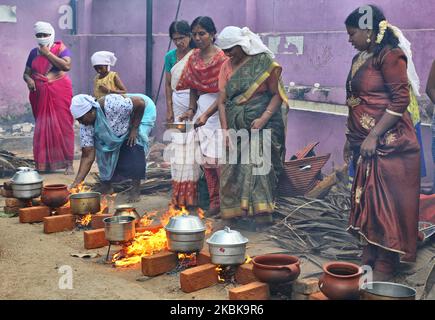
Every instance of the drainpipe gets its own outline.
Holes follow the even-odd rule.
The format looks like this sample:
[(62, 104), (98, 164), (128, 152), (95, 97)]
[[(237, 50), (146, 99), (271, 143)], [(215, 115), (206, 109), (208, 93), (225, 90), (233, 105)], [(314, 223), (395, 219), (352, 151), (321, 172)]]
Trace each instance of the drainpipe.
[(153, 0), (147, 0), (146, 5), (146, 85), (145, 92), (146, 90), (146, 95), (152, 98), (152, 75), (153, 53), (153, 38), (152, 34), (153, 20), (152, 21), (153, 13)]
[(73, 24), (71, 32), (72, 35), (77, 35), (77, 0), (70, 0), (70, 5), (72, 9), (72, 13), (73, 17), (72, 16), (73, 22)]

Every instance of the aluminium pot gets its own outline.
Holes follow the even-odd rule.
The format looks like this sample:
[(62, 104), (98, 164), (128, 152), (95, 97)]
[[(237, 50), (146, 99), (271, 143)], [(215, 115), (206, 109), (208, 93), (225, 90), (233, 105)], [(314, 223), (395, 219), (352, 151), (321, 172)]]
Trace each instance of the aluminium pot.
[(30, 199), (38, 197), (41, 195), (43, 183), (43, 179), (42, 178), (37, 171), (27, 167), (19, 167), (17, 172), (14, 175), (11, 180), (12, 191), (15, 198), (22, 199)]
[(415, 300), (416, 296), (416, 290), (410, 287), (400, 284), (388, 282), (369, 282), (361, 285), (360, 296), (360, 300)]
[(199, 252), (203, 247), (206, 227), (199, 217), (191, 215), (183, 214), (184, 215), (172, 217), (165, 227), (167, 238), (169, 251), (176, 252), (190, 253), (195, 252)]
[(239, 265), (244, 263), (246, 259), (246, 244), (248, 243), (248, 239), (243, 236), (239, 231), (233, 230), (226, 226), (224, 229), (216, 232), (206, 241), (208, 244), (212, 263), (218, 265)]
[(97, 192), (85, 192), (73, 194), (69, 197), (71, 209), (72, 214), (77, 215), (81, 215), (94, 214), (100, 212), (101, 193)]
[(121, 216), (114, 216), (103, 219), (105, 227), (105, 235), (106, 239), (111, 243), (123, 243), (128, 242), (134, 239), (135, 235), (135, 222), (134, 224), (135, 219), (133, 217)]

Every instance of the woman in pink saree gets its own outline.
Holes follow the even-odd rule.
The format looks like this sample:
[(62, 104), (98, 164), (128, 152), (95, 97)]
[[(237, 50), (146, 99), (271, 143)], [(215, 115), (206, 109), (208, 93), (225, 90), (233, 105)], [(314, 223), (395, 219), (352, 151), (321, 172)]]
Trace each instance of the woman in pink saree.
[(73, 118), (69, 109), (72, 97), (72, 86), (71, 81), (65, 72), (70, 70), (71, 66), (70, 50), (61, 42), (54, 42), (54, 28), (47, 22), (37, 22), (34, 27), (36, 39), (39, 46), (30, 52), (23, 77), (30, 91), (29, 97), (35, 119), (35, 128), (33, 144), (34, 158), (37, 170), (48, 172), (60, 169), (65, 169), (65, 174), (73, 174), (74, 139)]

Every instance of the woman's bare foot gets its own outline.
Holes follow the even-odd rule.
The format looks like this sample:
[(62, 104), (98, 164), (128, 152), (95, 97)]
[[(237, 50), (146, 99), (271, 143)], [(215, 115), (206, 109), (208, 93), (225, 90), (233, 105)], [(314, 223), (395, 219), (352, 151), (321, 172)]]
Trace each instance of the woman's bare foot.
[(74, 175), (74, 169), (72, 165), (68, 166), (65, 170), (64, 174), (67, 175)]

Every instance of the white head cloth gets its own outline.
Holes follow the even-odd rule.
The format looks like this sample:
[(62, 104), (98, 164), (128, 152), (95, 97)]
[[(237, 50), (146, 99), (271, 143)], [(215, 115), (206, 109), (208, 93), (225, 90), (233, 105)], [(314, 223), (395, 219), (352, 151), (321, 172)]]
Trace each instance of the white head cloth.
[(405, 37), (400, 29), (392, 25), (388, 25), (393, 31), (399, 41), (399, 46), (404, 52), (407, 58), (407, 71), (408, 79), (412, 87), (413, 91), (416, 96), (420, 96), (419, 90), (420, 88), (420, 80), (416, 71), (412, 56), (411, 44), (407, 38)]
[(114, 53), (113, 52), (105, 51), (99, 51), (97, 52), (96, 52), (92, 55), (91, 60), (93, 66), (100, 65), (113, 66), (116, 64), (117, 58), (116, 58)]
[[(43, 43), (47, 45), (50, 47), (54, 44), (55, 36), (55, 31), (51, 24), (47, 22), (41, 21), (39, 21), (35, 23), (34, 27), (34, 31), (35, 35), (39, 33), (40, 33), (50, 34), (49, 41), (48, 39), (46, 43)], [(41, 40), (45, 38), (37, 38), (38, 43), (41, 43)]]
[(274, 55), (270, 49), (264, 44), (259, 36), (251, 31), (248, 27), (241, 28), (233, 26), (228, 26), (223, 29), (219, 34), (216, 41), (217, 46), (224, 50), (229, 49), (237, 45), (241, 46), (242, 50), (248, 55), (254, 55), (262, 53), (267, 53), (274, 59)]
[(78, 119), (84, 115), (92, 109), (92, 107), (97, 107), (99, 106), (98, 102), (95, 101), (95, 98), (89, 95), (85, 94), (78, 94), (72, 98), (72, 100), (70, 108), (71, 114), (73, 115), (74, 119)]

